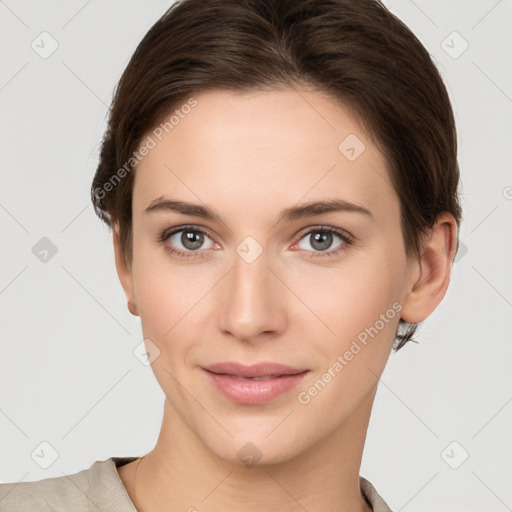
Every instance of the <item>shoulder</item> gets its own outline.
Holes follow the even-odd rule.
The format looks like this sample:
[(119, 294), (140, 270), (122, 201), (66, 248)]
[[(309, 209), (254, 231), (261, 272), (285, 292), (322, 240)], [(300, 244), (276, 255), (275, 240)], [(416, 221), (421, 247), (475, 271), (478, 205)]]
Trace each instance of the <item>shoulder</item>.
[(69, 509), (79, 512), (87, 511), (87, 494), (89, 490), (88, 475), (92, 468), (70, 475), (43, 479), (38, 481), (0, 484), (0, 512), (54, 512)]
[(129, 461), (130, 458), (115, 457), (101, 461), (97, 461), (89, 468), (73, 474), (50, 478), (37, 481), (0, 484), (0, 512), (61, 512), (73, 510), (73, 512), (88, 512), (92, 510), (108, 510), (114, 512), (137, 512), (118, 476), (116, 465), (116, 461)]
[(392, 512), (391, 508), (388, 505), (380, 495), (370, 481), (361, 476), (360, 477), (360, 484), (361, 492), (368, 502), (372, 507), (373, 512)]

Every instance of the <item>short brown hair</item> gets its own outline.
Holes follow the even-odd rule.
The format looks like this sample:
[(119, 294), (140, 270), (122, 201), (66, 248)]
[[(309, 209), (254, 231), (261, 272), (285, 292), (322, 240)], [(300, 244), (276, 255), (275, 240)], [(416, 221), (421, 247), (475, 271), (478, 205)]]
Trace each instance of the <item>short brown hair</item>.
[[(253, 90), (304, 85), (325, 93), (352, 109), (356, 113), (387, 160), (392, 183), (399, 197), (401, 210), (401, 224), (407, 256), (420, 256), (422, 240), (442, 211), (450, 212), (460, 226), (461, 210), (458, 195), (459, 174), (455, 122), (448, 94), (438, 71), (425, 48), (409, 29), (377, 0), (181, 0), (172, 5), (147, 33), (134, 52), (116, 88), (102, 145), (100, 159), (90, 191), (96, 214), (111, 227), (117, 224), (126, 261), (131, 265), (132, 251), (132, 216), (131, 205), (136, 159), (134, 155), (145, 135), (181, 104), (200, 92), (219, 89), (243, 92)], [(400, 321), (394, 347), (397, 351), (412, 338), (417, 326)]]

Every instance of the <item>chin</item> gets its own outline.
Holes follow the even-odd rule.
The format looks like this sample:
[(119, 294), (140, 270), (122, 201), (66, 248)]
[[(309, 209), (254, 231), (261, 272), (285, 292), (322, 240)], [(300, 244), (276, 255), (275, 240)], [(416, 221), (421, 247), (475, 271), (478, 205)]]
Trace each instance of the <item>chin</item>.
[(231, 438), (224, 430), (220, 437), (218, 431), (210, 432), (201, 440), (204, 444), (214, 455), (231, 463), (238, 464), (248, 467), (261, 467), (283, 463), (297, 456), (303, 449), (307, 448), (306, 434), (302, 425), (300, 429), (290, 425), (288, 429), (281, 425), (276, 429), (283, 418), (281, 417), (271, 421), (261, 422), (261, 428), (259, 429), (253, 425), (248, 426), (249, 421), (245, 422), (245, 427), (236, 432), (232, 425), (226, 424), (226, 428), (232, 434)]

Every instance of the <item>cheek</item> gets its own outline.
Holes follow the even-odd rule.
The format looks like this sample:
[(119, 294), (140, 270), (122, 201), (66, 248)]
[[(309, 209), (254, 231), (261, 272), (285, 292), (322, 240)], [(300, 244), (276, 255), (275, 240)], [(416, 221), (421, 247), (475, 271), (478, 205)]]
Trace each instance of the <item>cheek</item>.
[[(404, 284), (404, 260), (399, 251), (392, 248), (382, 248), (374, 251), (372, 255), (353, 259), (350, 264), (333, 271), (329, 279), (321, 279), (320, 274), (308, 276), (309, 298), (314, 310), (329, 329), (319, 326), (326, 335), (313, 337), (312, 329), (310, 339), (314, 342), (316, 355), (321, 356), (318, 372), (320, 379), (312, 390), (312, 394), (320, 392), (324, 385), (329, 388), (316, 403), (318, 407), (328, 407), (332, 400), (339, 401), (347, 406), (339, 414), (356, 406), (357, 402), (375, 384), (389, 357), (400, 317), (401, 305), (401, 290)], [(305, 401), (309, 397), (306, 389)]]
[(152, 340), (165, 355), (164, 359), (171, 361), (178, 360), (172, 356), (178, 352), (187, 350), (187, 340), (202, 339), (199, 331), (208, 315), (209, 294), (213, 289), (216, 279), (212, 269), (202, 265), (189, 265), (173, 262), (162, 249), (147, 243), (134, 247), (133, 273), (135, 294), (144, 337)]
[(316, 298), (315, 307), (324, 322), (330, 329), (325, 336), (314, 336), (311, 328), (309, 339), (315, 344), (314, 353), (317, 364), (315, 373), (310, 380), (301, 387), (298, 402), (304, 406), (303, 412), (308, 416), (323, 416), (327, 424), (341, 423), (351, 414), (361, 401), (375, 385), (385, 366), (390, 354), (400, 316), (401, 306), (393, 272), (388, 265), (378, 265), (360, 266), (359, 272), (343, 272), (332, 278), (321, 295), (319, 286), (315, 291)]
[[(400, 255), (394, 255), (384, 251), (381, 255), (377, 251), (372, 255), (355, 255), (337, 267), (325, 268), (311, 266), (307, 272), (295, 272), (290, 281), (296, 293), (324, 325), (326, 334), (341, 342), (355, 336), (365, 328), (369, 327), (379, 320), (381, 314), (385, 314), (400, 298), (404, 280), (404, 272)], [(396, 312), (396, 305), (387, 316), (393, 319)]]
[(137, 303), (144, 333), (146, 335), (167, 344), (173, 338), (180, 337), (184, 340), (194, 334), (193, 329), (199, 324), (201, 316), (206, 314), (204, 308), (208, 301), (208, 292), (213, 287), (211, 283), (198, 275), (194, 275), (193, 271), (176, 270), (169, 266), (166, 270), (160, 271), (154, 268), (147, 268), (139, 274), (137, 288)]

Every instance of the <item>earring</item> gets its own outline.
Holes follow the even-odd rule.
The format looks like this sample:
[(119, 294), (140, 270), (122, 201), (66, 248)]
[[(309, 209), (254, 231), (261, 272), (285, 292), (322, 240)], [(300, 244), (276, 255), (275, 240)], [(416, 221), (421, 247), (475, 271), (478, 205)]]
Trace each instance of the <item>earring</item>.
[(127, 304), (128, 306), (128, 308), (131, 314), (135, 316), (138, 316), (137, 310), (135, 304), (129, 300)]

